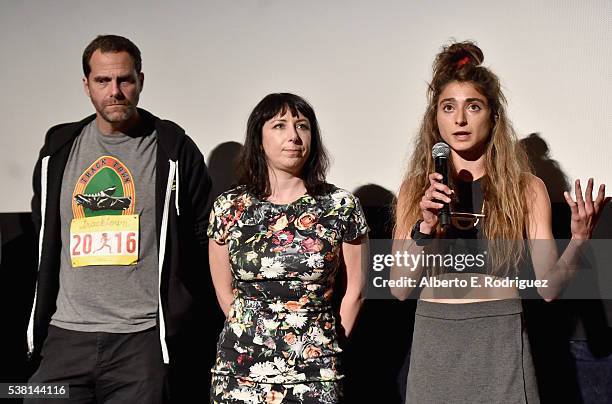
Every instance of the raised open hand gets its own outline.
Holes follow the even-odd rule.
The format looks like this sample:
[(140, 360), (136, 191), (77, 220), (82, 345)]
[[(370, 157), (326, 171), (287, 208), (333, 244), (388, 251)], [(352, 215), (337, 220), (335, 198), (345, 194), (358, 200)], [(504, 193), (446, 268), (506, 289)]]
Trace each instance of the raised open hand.
[(575, 182), (575, 189), (576, 201), (573, 200), (569, 192), (564, 192), (565, 198), (571, 210), (571, 228), (572, 238), (577, 239), (589, 239), (601, 212), (606, 200), (605, 195), (605, 184), (600, 185), (596, 199), (594, 201), (592, 196), (594, 180), (591, 177), (588, 181), (584, 197), (579, 178)]

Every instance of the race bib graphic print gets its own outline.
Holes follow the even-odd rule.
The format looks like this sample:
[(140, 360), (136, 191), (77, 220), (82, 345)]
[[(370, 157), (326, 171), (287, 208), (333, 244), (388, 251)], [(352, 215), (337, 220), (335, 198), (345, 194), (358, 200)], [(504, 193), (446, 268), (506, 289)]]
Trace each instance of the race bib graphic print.
[(79, 178), (72, 195), (72, 206), (73, 218), (70, 229), (70, 250), (72, 266), (77, 267), (92, 265), (135, 265), (138, 261), (139, 218), (135, 211), (135, 205), (136, 195), (133, 178), (128, 168), (119, 160), (110, 156), (102, 156), (87, 168)]

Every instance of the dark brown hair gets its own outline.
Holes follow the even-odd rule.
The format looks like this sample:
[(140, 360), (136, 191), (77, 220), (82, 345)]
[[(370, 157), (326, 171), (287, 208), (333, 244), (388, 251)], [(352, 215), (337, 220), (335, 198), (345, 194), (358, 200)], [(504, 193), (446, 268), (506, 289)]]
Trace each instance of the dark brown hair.
[(139, 48), (132, 42), (128, 39), (124, 37), (116, 35), (98, 35), (85, 49), (82, 58), (82, 63), (84, 75), (88, 78), (91, 71), (90, 61), (93, 54), (98, 48), (102, 53), (111, 52), (127, 52), (132, 58), (134, 63), (134, 67), (137, 73), (141, 73), (142, 63), (141, 54)]
[(263, 151), (262, 130), (264, 123), (278, 115), (284, 115), (288, 109), (294, 117), (300, 113), (309, 120), (311, 132), (311, 146), (310, 153), (303, 167), (300, 175), (309, 194), (314, 195), (324, 193), (327, 188), (325, 181), (329, 160), (321, 139), (319, 126), (313, 109), (307, 101), (296, 95), (288, 93), (274, 93), (266, 96), (255, 107), (248, 118), (245, 142), (239, 160), (239, 183), (245, 185), (251, 192), (260, 197), (268, 197), (271, 192), (266, 159)]

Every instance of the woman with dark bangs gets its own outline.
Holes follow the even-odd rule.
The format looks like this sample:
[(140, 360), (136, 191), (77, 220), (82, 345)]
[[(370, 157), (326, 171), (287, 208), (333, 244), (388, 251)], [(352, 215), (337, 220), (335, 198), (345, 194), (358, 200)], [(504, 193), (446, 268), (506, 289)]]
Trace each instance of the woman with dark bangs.
[[(357, 197), (324, 181), (329, 160), (322, 144), (315, 112), (306, 101), (293, 94), (279, 93), (266, 96), (253, 110), (248, 120), (244, 149), (240, 161), (241, 167), (240, 186), (220, 195), (214, 203), (208, 231), (211, 272), (218, 300), (227, 318), (218, 341), (216, 362), (212, 370), (211, 403), (337, 403), (341, 395), (340, 380), (343, 376), (339, 367), (340, 340), (349, 336), (361, 306), (364, 275), (361, 266), (362, 247), (367, 241), (367, 224)], [(333, 306), (334, 285), (340, 269), (345, 272), (346, 287), (337, 312)]]
[[(429, 283), (421, 290), (416, 313), (406, 403), (486, 402), (537, 403), (539, 399), (527, 337), (522, 320), (522, 307), (516, 285), (489, 287), (490, 281), (516, 277), (522, 263), (530, 257), (537, 280), (547, 280), (547, 286), (537, 290), (548, 302), (556, 297), (579, 265), (580, 250), (591, 233), (604, 201), (605, 189), (603, 183), (593, 200), (593, 179), (589, 180), (583, 198), (580, 181), (576, 181), (576, 202), (567, 192), (565, 196), (572, 213), (571, 222), (572, 240), (559, 259), (552, 235), (550, 202), (544, 182), (530, 173), (528, 162), (506, 114), (506, 102), (497, 76), (482, 64), (484, 58), (482, 50), (470, 41), (445, 46), (433, 64), (433, 78), (428, 89), (428, 105), (416, 143), (414, 152), (398, 196), (396, 209), (395, 248), (420, 254), (443, 244), (439, 239), (453, 239), (457, 243), (468, 239), (487, 240), (490, 255), (485, 266), (464, 269), (420, 267), (416, 270), (394, 267), (391, 272), (392, 279), (434, 277), (440, 280), (475, 279), (477, 287), (437, 287)], [(435, 147), (449, 150), (449, 186), (442, 183), (442, 175), (436, 173), (432, 149), (439, 142), (447, 143)], [(450, 224), (442, 227), (437, 216), (444, 204), (449, 204)], [(391, 293), (404, 300), (412, 292), (411, 288), (395, 287)]]

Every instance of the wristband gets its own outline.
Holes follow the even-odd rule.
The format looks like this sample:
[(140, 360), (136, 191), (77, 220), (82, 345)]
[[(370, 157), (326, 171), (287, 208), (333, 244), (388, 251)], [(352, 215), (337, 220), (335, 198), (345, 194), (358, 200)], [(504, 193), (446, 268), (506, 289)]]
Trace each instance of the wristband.
[(435, 235), (435, 227), (431, 234), (425, 234), (420, 231), (420, 225), (424, 220), (419, 219), (414, 226), (411, 233), (411, 238), (415, 241), (417, 246), (423, 246), (429, 244), (434, 239)]

